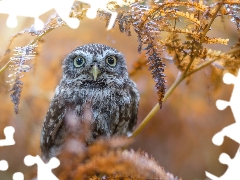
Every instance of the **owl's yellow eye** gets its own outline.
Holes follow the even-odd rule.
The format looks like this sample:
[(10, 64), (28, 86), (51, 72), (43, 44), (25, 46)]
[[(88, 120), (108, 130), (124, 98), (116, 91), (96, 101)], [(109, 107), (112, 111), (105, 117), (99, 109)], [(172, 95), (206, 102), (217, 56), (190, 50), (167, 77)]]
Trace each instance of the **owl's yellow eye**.
[(105, 60), (106, 62), (106, 63), (112, 67), (115, 67), (117, 62), (117, 60), (115, 56), (108, 56), (108, 58), (107, 56)]
[(82, 56), (78, 56), (74, 58), (74, 66), (78, 68), (79, 67), (83, 66), (85, 62), (85, 60)]

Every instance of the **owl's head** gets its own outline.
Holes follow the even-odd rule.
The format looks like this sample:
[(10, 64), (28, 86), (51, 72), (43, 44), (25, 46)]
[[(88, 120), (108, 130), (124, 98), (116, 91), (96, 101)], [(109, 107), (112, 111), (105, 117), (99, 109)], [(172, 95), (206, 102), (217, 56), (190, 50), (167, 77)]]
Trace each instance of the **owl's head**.
[(78, 47), (69, 54), (68, 54), (63, 62), (63, 78), (67, 78), (78, 79), (84, 82), (84, 81), (93, 82), (91, 83), (102, 81), (100, 82), (106, 81), (110, 81), (114, 79), (128, 78), (127, 69), (125, 59), (122, 53), (113, 48), (100, 44), (88, 44), (83, 46)]

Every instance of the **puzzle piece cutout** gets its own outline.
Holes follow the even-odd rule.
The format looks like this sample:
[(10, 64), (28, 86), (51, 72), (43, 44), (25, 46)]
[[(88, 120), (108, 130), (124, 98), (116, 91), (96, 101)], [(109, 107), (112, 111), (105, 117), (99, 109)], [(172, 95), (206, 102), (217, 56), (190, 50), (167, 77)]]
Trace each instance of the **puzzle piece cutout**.
[(239, 103), (240, 96), (239, 91), (240, 93), (240, 76), (238, 71), (238, 76), (235, 77), (235, 76), (229, 73), (224, 74), (224, 75), (223, 79), (224, 83), (229, 84), (234, 84), (234, 89), (233, 87), (232, 95), (229, 102), (222, 100), (217, 100), (216, 105), (217, 106), (219, 110), (224, 110), (227, 106), (231, 106), (231, 108), (233, 112), (234, 117), (236, 122), (238, 121), (240, 124), (240, 118), (239, 107), (240, 101)]
[[(111, 13), (111, 17), (109, 21), (109, 23), (107, 29), (108, 30), (112, 29), (112, 28), (117, 17), (117, 12), (110, 11), (107, 7), (107, 2), (108, 4), (109, 0), (79, 0), (80, 1), (84, 3), (86, 3), (90, 5), (91, 6), (88, 10), (86, 14), (87, 17), (91, 19), (92, 19), (96, 18), (97, 14), (97, 11), (100, 9), (105, 11), (109, 13)], [(122, 1), (118, 0), (116, 0), (117, 4), (121, 6), (123, 4)]]
[(62, 1), (56, 0), (4, 0), (0, 1), (0, 13), (6, 14), (10, 14), (7, 20), (7, 26), (12, 28), (16, 27), (18, 23), (16, 17), (19, 16), (31, 17), (35, 19), (34, 25), (35, 29), (40, 30), (42, 29), (44, 25), (43, 21), (39, 19), (39, 16), (43, 14), (52, 9), (55, 9), (61, 18), (66, 22), (68, 26), (72, 28), (76, 28), (78, 27), (80, 22), (77, 18), (71, 18), (69, 17), (69, 13), (73, 4), (74, 0), (60, 0)]
[(24, 159), (24, 161), (25, 165), (30, 166), (37, 164), (38, 168), (37, 177), (38, 180), (58, 180), (58, 178), (52, 173), (52, 169), (53, 169), (59, 166), (60, 165), (60, 161), (56, 158), (55, 157), (51, 158), (49, 162), (45, 164), (40, 157), (39, 155), (35, 156), (27, 155)]
[(240, 95), (240, 74), (236, 77), (233, 75), (229, 73), (226, 73), (223, 78), (224, 83), (229, 84), (234, 84), (234, 88), (229, 102), (221, 100), (217, 100), (216, 105), (219, 110), (224, 110), (227, 106), (231, 106), (232, 111), (236, 122), (224, 128), (214, 136), (212, 140), (214, 144), (219, 146), (220, 145), (223, 143), (224, 137), (225, 136), (226, 136), (239, 143), (240, 145), (240, 132), (239, 134), (240, 128), (240, 113), (238, 113), (239, 109)]
[(14, 141), (13, 137), (15, 130), (12, 126), (8, 126), (4, 128), (4, 131), (5, 139), (1, 139), (0, 142), (0, 146), (8, 146), (16, 144), (15, 143), (15, 139)]
[(206, 171), (206, 176), (212, 180), (235, 180), (240, 179), (240, 173), (239, 169), (240, 165), (240, 148), (239, 148), (234, 158), (232, 160), (229, 155), (225, 153), (222, 153), (219, 158), (219, 161), (223, 164), (229, 165), (227, 166), (229, 167), (228, 169), (221, 177), (217, 177), (207, 172)]
[[(229, 102), (221, 100), (216, 101), (216, 105), (219, 110), (223, 110), (228, 106), (232, 107), (231, 108), (236, 122), (224, 128), (219, 132), (214, 135), (212, 139), (213, 143), (218, 146), (222, 145), (225, 136), (229, 137), (230, 138), (240, 144), (240, 113), (238, 109), (239, 109), (240, 101), (240, 69), (237, 77), (233, 76), (232, 74), (226, 73), (223, 78), (223, 81), (227, 84), (234, 84), (234, 88), (232, 92), (232, 95)], [(219, 158), (219, 161), (223, 164), (229, 165), (227, 170), (221, 177), (217, 177), (206, 171), (205, 172), (206, 176), (211, 179), (214, 180), (223, 180), (236, 179), (240, 179), (240, 173), (239, 169), (240, 165), (240, 146), (238, 150), (236, 153), (234, 158), (232, 160), (226, 153), (222, 153)]]
[[(34, 22), (34, 26), (36, 30), (41, 30), (44, 26), (43, 20), (38, 19), (41, 15), (52, 9), (55, 9), (60, 17), (64, 20), (69, 27), (75, 29), (79, 26), (80, 22), (77, 18), (70, 18), (69, 15), (72, 6), (75, 0), (60, 0), (62, 1), (56, 0), (2, 0), (0, 3), (0, 13), (9, 14), (9, 16), (6, 22), (7, 26), (13, 28), (17, 26), (18, 22), (16, 17), (19, 16), (31, 17), (35, 19)], [(117, 16), (117, 12), (111, 11), (107, 8), (107, 4), (110, 0), (78, 0), (91, 6), (88, 10), (86, 16), (89, 18), (94, 19), (96, 16), (99, 9), (103, 10), (111, 14), (111, 18), (110, 18), (107, 30), (110, 30), (113, 26)], [(124, 2), (121, 0), (114, 0), (120, 6), (124, 6)]]
[[(15, 131), (14, 127), (10, 126), (8, 126), (4, 128), (4, 131), (5, 139), (0, 140), (0, 146), (10, 146), (15, 144), (15, 139), (14, 141), (13, 136)], [(7, 170), (9, 166), (7, 161), (5, 160), (1, 160), (0, 163), (0, 171), (5, 171)], [(14, 173), (13, 178), (13, 180), (23, 180), (24, 178), (23, 179), (23, 174), (19, 172), (18, 173)]]
[[(8, 162), (5, 160), (1, 160), (0, 163), (0, 171), (6, 171), (8, 168)], [(13, 174), (13, 180), (24, 180), (24, 176), (21, 172), (17, 172)]]
[[(60, 161), (56, 158), (52, 158), (46, 165), (38, 155), (34, 157), (34, 156), (29, 155), (25, 157), (24, 160), (25, 165), (30, 166), (34, 165), (32, 164), (37, 164), (38, 166), (38, 175), (37, 179), (40, 180), (44, 180), (48, 179), (53, 180), (58, 180), (58, 178), (53, 174), (51, 170), (59, 166), (60, 165)], [(14, 127), (10, 126), (8, 126), (4, 128), (4, 131), (5, 139), (0, 140), (0, 146), (10, 146), (15, 144), (15, 139), (14, 141), (13, 136), (15, 131)], [(8, 162), (5, 160), (0, 160), (0, 171), (6, 171), (8, 168)], [(13, 177), (13, 180), (24, 180), (24, 175), (20, 172), (15, 172), (12, 177)]]
[(1, 160), (0, 163), (0, 171), (6, 171), (8, 168), (8, 162), (5, 160)]
[(21, 172), (17, 172), (13, 174), (13, 180), (24, 180), (24, 176)]

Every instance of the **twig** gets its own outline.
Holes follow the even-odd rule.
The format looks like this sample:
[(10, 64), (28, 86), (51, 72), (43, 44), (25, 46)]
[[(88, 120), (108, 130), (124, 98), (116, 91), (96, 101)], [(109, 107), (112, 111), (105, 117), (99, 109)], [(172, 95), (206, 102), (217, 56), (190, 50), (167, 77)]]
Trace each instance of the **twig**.
[[(219, 4), (211, 19), (211, 20), (208, 25), (204, 30), (201, 37), (199, 45), (196, 51), (197, 52), (198, 52), (202, 45), (204, 41), (204, 39), (207, 33), (210, 29), (211, 26), (213, 22), (217, 16), (217, 15), (223, 4), (223, 1), (220, 3)], [(191, 55), (191, 59), (185, 71), (184, 70), (184, 75), (185, 77), (188, 72), (195, 58), (194, 57), (193, 59)]]
[(220, 2), (216, 10), (213, 15), (213, 17), (212, 17), (210, 22), (206, 28), (205, 28), (200, 40), (200, 44), (202, 44), (204, 40), (204, 38), (207, 33), (210, 29), (211, 26), (213, 22), (217, 16), (217, 15), (223, 4), (223, 0), (221, 3)]
[[(194, 73), (207, 66), (215, 61), (219, 59), (220, 58), (216, 58), (209, 61), (205, 61), (207, 62), (203, 63), (199, 66), (190, 72), (186, 74), (186, 77), (189, 76)], [(234, 48), (224, 54), (232, 54), (236, 52), (239, 52), (240, 51), (240, 47), (236, 47), (238, 48)]]
[(0, 70), (0, 74), (6, 70), (11, 61), (10, 59)]
[(27, 45), (32, 45), (38, 41), (44, 36), (56, 28), (49, 28), (51, 29), (47, 29), (44, 33), (39, 36), (38, 36), (29, 44)]
[[(159, 103), (157, 103), (145, 118), (141, 123), (135, 130), (131, 136), (132, 137), (136, 137), (146, 125), (149, 122), (159, 109)], [(164, 99), (163, 97), (163, 102), (165, 102), (165, 101), (174, 90), (183, 80), (185, 78), (181, 72), (179, 72), (178, 76), (175, 81), (169, 89), (165, 95)]]

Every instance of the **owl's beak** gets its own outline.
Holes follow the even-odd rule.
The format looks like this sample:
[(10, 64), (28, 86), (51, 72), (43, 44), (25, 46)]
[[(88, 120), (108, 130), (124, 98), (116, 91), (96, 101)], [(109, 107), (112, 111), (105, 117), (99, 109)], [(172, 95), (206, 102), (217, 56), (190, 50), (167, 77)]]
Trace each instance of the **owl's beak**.
[(90, 73), (94, 74), (93, 75), (94, 81), (96, 81), (98, 74), (99, 76), (100, 71), (96, 64), (94, 64), (94, 65), (90, 71)]

